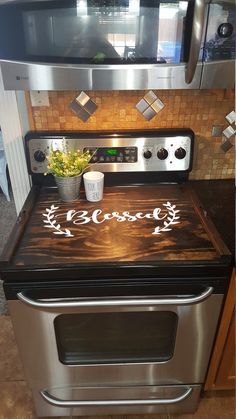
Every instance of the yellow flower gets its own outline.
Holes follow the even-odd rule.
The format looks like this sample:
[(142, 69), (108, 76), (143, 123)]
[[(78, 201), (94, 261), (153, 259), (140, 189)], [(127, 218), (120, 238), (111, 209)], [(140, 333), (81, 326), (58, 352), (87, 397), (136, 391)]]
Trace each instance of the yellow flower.
[(48, 163), (48, 168), (49, 172), (56, 176), (65, 177), (71, 177), (76, 176), (82, 174), (85, 169), (89, 166), (90, 159), (92, 157), (88, 151), (84, 153), (79, 150), (68, 151), (66, 146), (65, 151), (58, 150), (52, 151), (47, 157)]

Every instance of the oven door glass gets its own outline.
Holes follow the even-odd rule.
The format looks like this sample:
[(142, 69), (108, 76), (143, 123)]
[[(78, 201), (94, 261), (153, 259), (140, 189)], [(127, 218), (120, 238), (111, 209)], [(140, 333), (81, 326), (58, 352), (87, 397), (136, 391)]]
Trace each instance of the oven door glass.
[(100, 64), (174, 63), (178, 64), (184, 61), (183, 55), (184, 39), (190, 38), (191, 30), (191, 23), (188, 18), (193, 2), (189, 1), (173, 1), (169, 2), (154, 0), (147, 2), (140, 0), (118, 0), (114, 1), (80, 0), (75, 1), (67, 0), (57, 1), (14, 2), (1, 7), (0, 20), (0, 47), (2, 39), (7, 39), (6, 48), (0, 48), (2, 59), (42, 62), (57, 63)]
[(170, 311), (152, 312), (92, 313), (70, 314), (63, 314), (56, 317), (54, 321), (55, 330), (58, 352), (60, 361), (65, 364), (75, 365), (86, 364), (97, 364), (155, 362), (163, 362), (168, 360), (173, 357), (178, 319), (176, 314)]

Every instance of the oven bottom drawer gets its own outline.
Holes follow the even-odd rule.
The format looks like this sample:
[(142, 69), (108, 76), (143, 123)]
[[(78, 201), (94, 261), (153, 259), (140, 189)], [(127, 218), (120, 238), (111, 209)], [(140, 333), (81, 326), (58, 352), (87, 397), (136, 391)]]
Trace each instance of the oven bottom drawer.
[(171, 386), (147, 386), (125, 387), (100, 387), (95, 388), (81, 387), (70, 387), (52, 388), (39, 391), (34, 390), (33, 393), (37, 416), (66, 416), (71, 415), (73, 416), (125, 414), (178, 413), (191, 413), (195, 411), (197, 407), (201, 389), (200, 385), (173, 385)]

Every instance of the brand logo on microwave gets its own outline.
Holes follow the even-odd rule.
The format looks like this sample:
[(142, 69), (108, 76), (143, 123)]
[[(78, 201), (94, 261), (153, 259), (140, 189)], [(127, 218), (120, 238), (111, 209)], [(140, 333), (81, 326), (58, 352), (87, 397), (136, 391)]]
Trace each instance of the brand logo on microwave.
[(27, 76), (21, 76), (17, 75), (16, 78), (16, 80), (20, 81), (21, 80), (29, 80), (29, 77)]
[[(152, 212), (137, 212), (132, 214), (128, 211), (119, 212), (115, 211), (108, 213), (103, 212), (101, 209), (96, 209), (92, 211), (80, 210), (76, 210), (72, 209), (62, 214), (58, 211), (61, 209), (57, 206), (51, 205), (51, 207), (46, 209), (43, 216), (44, 227), (51, 229), (53, 234), (65, 237), (74, 237), (70, 229), (64, 227), (60, 224), (63, 215), (65, 223), (71, 222), (75, 225), (84, 225), (90, 223), (100, 224), (109, 222), (110, 220), (114, 220), (118, 223), (127, 222), (137, 222), (143, 219), (152, 219), (154, 223), (154, 229), (150, 234), (156, 235), (173, 230), (172, 229), (173, 225), (180, 223), (180, 216), (178, 215), (180, 211), (175, 208), (177, 207), (168, 201), (162, 204), (162, 208), (154, 208)], [(58, 221), (58, 217), (60, 217), (60, 223)]]

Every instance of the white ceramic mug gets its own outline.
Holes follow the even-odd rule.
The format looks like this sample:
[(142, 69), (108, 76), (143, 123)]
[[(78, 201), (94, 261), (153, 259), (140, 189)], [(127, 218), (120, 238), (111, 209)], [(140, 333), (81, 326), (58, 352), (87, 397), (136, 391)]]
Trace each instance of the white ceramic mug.
[(83, 175), (84, 183), (86, 198), (88, 201), (93, 202), (101, 201), (103, 197), (104, 176), (104, 174), (100, 172), (96, 171), (90, 171), (92, 172), (88, 172)]

